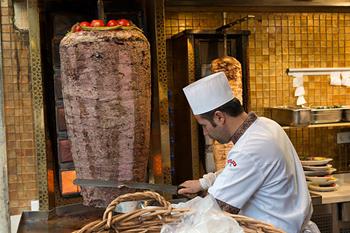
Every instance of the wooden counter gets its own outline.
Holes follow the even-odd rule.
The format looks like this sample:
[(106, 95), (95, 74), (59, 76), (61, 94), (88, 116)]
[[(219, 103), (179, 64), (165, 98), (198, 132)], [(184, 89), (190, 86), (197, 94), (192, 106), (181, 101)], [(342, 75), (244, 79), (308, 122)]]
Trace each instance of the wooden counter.
[(338, 190), (329, 192), (322, 192), (310, 191), (311, 194), (316, 194), (321, 196), (322, 198), (322, 204), (327, 204), (343, 202), (350, 202), (350, 173), (345, 173), (343, 174), (337, 174), (333, 175), (338, 179), (337, 183), (339, 186)]

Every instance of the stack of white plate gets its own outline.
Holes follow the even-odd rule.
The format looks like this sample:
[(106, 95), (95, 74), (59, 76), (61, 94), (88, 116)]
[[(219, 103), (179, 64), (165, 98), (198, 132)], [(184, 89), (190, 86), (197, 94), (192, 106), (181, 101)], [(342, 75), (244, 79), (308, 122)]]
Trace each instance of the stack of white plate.
[(301, 161), (305, 174), (308, 184), (309, 189), (313, 191), (318, 191), (322, 192), (333, 191), (337, 190), (338, 186), (336, 183), (337, 179), (331, 175), (337, 170), (331, 166), (330, 162), (334, 159), (323, 157), (309, 157)]

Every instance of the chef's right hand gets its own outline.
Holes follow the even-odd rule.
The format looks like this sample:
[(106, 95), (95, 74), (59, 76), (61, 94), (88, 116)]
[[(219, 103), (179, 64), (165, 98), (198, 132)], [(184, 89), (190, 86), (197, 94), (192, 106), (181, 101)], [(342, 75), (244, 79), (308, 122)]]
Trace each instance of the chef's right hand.
[(196, 194), (201, 191), (202, 191), (202, 188), (200, 184), (199, 180), (188, 180), (183, 183), (179, 185), (178, 195), (179, 194), (184, 195), (190, 197), (194, 195), (192, 194)]

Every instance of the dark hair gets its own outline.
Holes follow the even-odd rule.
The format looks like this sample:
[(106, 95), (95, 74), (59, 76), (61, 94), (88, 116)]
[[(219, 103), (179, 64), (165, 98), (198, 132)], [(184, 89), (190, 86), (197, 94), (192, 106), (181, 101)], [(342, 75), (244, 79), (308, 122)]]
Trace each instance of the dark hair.
[(212, 127), (216, 127), (216, 125), (213, 119), (216, 111), (220, 111), (225, 113), (229, 115), (230, 116), (235, 117), (239, 115), (244, 111), (243, 107), (240, 102), (237, 98), (233, 98), (233, 99), (221, 106), (211, 111), (201, 114), (199, 115), (202, 117), (208, 120), (214, 126)]

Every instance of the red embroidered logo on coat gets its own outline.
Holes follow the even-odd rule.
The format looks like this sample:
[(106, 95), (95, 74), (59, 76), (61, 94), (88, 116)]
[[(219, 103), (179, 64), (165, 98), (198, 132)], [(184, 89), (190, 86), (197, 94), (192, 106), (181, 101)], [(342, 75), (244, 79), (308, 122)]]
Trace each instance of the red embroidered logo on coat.
[(235, 161), (231, 159), (230, 159), (228, 160), (227, 161), (228, 165), (231, 166), (236, 167), (237, 165), (236, 161)]

